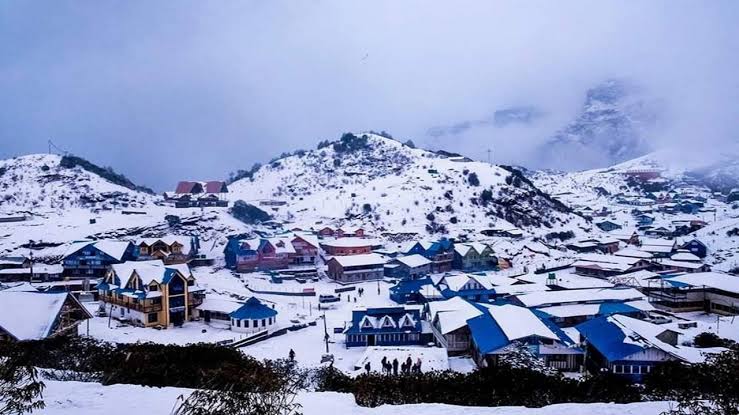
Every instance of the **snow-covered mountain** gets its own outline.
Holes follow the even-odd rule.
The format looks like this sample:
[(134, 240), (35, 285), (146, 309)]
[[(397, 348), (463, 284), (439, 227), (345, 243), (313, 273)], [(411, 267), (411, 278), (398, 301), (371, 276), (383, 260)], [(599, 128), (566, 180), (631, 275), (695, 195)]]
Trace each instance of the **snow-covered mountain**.
[[(25, 216), (25, 221), (0, 224), (0, 256), (10, 254), (28, 254), (29, 241), (33, 241), (34, 256), (41, 260), (53, 260), (64, 252), (68, 244), (75, 240), (108, 238), (127, 239), (168, 235), (199, 235), (202, 249), (207, 252), (225, 243), (227, 235), (248, 232), (251, 228), (233, 218), (225, 208), (199, 208), (179, 209), (161, 204), (161, 197), (145, 192), (122, 176), (77, 158), (65, 158), (51, 154), (34, 154), (0, 161), (0, 216)], [(172, 226), (165, 218), (168, 214), (180, 217), (180, 222)]]
[(355, 135), (347, 134), (339, 141), (325, 145), (318, 149), (283, 158), (261, 168), (249, 179), (238, 180), (229, 186), (231, 200), (241, 199), (265, 209), (277, 219), (305, 228), (326, 226), (361, 226), (379, 232), (446, 233), (453, 235), (474, 232), (491, 227), (529, 227), (534, 233), (549, 232), (567, 222), (583, 220), (568, 212), (567, 208), (547, 196), (514, 169), (469, 160), (410, 147), (395, 140), (369, 133)]
[[(62, 211), (71, 207), (124, 207), (138, 208), (154, 203), (157, 197), (140, 190), (130, 182), (120, 181), (129, 187), (115, 183), (69, 160), (81, 160), (52, 154), (34, 154), (0, 161), (0, 212), (9, 214), (20, 211), (26, 211), (31, 214), (49, 211)], [(123, 177), (85, 162), (91, 168), (106, 171), (113, 177)]]
[(628, 81), (611, 79), (588, 90), (580, 114), (570, 123), (541, 145), (536, 158), (540, 167), (568, 170), (578, 170), (604, 167), (645, 155), (653, 149), (649, 139), (650, 132), (655, 126), (659, 111), (656, 104), (649, 100), (641, 88)]

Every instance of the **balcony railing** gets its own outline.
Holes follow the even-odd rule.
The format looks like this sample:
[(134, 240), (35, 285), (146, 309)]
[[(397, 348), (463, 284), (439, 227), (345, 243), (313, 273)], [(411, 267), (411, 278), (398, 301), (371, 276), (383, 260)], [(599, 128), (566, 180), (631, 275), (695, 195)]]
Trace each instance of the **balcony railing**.
[(158, 312), (162, 310), (162, 304), (149, 304), (145, 305), (139, 302), (135, 303), (132, 301), (127, 299), (117, 298), (110, 296), (101, 295), (100, 300), (106, 303), (113, 304), (130, 309), (146, 313), (153, 312)]

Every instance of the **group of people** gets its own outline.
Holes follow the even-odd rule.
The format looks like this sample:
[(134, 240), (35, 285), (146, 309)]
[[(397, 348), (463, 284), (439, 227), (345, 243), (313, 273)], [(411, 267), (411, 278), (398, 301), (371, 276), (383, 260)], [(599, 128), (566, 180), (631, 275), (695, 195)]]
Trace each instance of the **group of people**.
[[(381, 360), (382, 373), (388, 375), (392, 374), (395, 375), (402, 374), (421, 373), (421, 368), (422, 362), (419, 356), (414, 364), (410, 355), (409, 355), (403, 363), (400, 363), (397, 358), (393, 359), (392, 361), (388, 360), (386, 356)], [(368, 361), (365, 365), (366, 374), (369, 374), (371, 370), (371, 363)]]

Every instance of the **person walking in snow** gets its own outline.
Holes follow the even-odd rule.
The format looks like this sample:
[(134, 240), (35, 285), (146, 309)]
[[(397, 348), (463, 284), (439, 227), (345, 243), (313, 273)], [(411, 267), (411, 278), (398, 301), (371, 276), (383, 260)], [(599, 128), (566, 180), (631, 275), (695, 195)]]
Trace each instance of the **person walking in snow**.
[(365, 366), (364, 367), (366, 371), (367, 374), (369, 375), (371, 369), (371, 365), (369, 361), (365, 364)]
[(409, 354), (406, 360), (406, 364), (407, 370), (411, 371), (410, 370), (412, 366), (412, 359), (410, 355)]
[(396, 377), (398, 375), (398, 371), (399, 363), (397, 359), (398, 358), (394, 358), (392, 364), (393, 369), (393, 373)]
[(417, 360), (416, 364), (418, 373), (421, 373), (422, 359), (421, 361), (420, 356)]
[(381, 365), (383, 369), (383, 374), (386, 370), (387, 364), (387, 358), (388, 357), (384, 356), (381, 361)]
[(293, 349), (290, 349), (289, 354), (289, 359), (291, 362), (295, 360), (295, 353)]

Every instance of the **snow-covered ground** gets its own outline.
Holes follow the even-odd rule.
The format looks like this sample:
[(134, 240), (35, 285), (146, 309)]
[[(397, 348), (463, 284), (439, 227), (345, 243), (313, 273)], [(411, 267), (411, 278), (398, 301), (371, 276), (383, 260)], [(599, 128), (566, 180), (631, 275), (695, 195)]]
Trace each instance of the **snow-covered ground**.
[[(437, 404), (422, 404), (393, 406), (387, 405), (374, 408), (366, 408), (357, 406), (352, 395), (336, 393), (302, 393), (296, 401), (302, 405), (301, 412), (305, 415), (323, 415), (332, 413), (365, 415), (415, 415), (419, 413), (426, 415), (630, 415), (657, 415), (669, 409), (669, 402), (649, 402), (626, 404), (600, 403), (590, 404), (560, 404), (542, 408), (502, 407), (485, 408), (477, 407), (465, 407)], [(154, 388), (131, 385), (117, 385), (105, 386), (93, 383), (45, 381), (47, 387), (44, 393), (45, 409), (34, 413), (48, 415), (69, 415), (74, 414), (97, 415), (120, 415), (141, 414), (164, 415), (169, 414), (181, 397), (186, 397), (191, 391), (186, 389), (170, 388)]]

